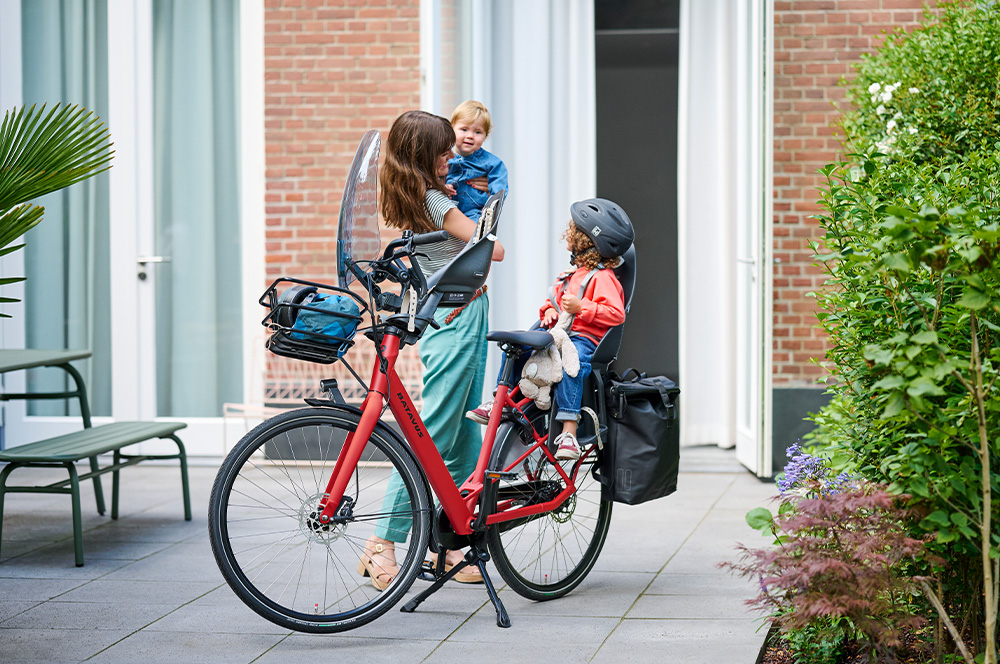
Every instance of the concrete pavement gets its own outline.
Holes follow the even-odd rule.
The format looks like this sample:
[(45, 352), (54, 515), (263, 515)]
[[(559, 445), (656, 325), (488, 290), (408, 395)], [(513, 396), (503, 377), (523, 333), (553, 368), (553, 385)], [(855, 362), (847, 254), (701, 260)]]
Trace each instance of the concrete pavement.
[[(117, 522), (95, 514), (91, 482), (83, 490), (85, 567), (74, 567), (69, 496), (8, 495), (0, 554), (0, 662), (7, 664), (53, 662), (141, 663), (244, 662), (292, 664), (303, 662), (451, 663), (472, 658), (479, 664), (537, 661), (612, 663), (753, 663), (765, 636), (759, 615), (748, 612), (743, 601), (754, 594), (754, 585), (717, 568), (717, 562), (736, 559), (735, 543), (763, 544), (763, 540), (744, 523), (745, 511), (766, 503), (775, 492), (773, 484), (762, 483), (736, 463), (733, 452), (709, 447), (682, 449), (679, 489), (673, 496), (638, 506), (615, 505), (609, 537), (595, 568), (580, 587), (562, 599), (541, 603), (526, 600), (505, 588), (499, 574), (493, 574), (514, 625), (500, 630), (483, 587), (449, 584), (410, 615), (394, 609), (371, 624), (347, 633), (319, 636), (293, 633), (267, 622), (245, 607), (226, 586), (211, 554), (205, 516), (215, 467), (191, 467), (193, 522), (184, 522), (176, 467), (144, 465), (122, 471), (121, 515)], [(21, 483), (38, 479), (49, 470), (19, 470)], [(53, 481), (66, 475), (54, 470)]]

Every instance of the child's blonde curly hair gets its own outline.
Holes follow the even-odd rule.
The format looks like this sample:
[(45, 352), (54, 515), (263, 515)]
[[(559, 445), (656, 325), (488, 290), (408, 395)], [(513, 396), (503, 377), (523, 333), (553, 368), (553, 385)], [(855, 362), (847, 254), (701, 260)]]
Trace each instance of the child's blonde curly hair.
[(620, 262), (620, 257), (606, 258), (601, 257), (591, 239), (577, 227), (575, 223), (571, 220), (562, 236), (569, 244), (574, 255), (571, 259), (571, 264), (577, 267), (584, 267), (590, 270), (597, 269), (600, 264), (607, 268), (613, 268), (618, 266)]

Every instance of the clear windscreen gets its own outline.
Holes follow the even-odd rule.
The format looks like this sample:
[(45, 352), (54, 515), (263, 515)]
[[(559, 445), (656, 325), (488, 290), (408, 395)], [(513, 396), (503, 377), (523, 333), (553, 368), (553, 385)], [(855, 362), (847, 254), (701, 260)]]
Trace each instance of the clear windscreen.
[(378, 131), (370, 130), (362, 138), (351, 166), (344, 189), (340, 211), (338, 237), (338, 278), (340, 286), (346, 288), (357, 278), (350, 267), (356, 262), (370, 260), (377, 257), (380, 249), (377, 192), (377, 172), (381, 138)]

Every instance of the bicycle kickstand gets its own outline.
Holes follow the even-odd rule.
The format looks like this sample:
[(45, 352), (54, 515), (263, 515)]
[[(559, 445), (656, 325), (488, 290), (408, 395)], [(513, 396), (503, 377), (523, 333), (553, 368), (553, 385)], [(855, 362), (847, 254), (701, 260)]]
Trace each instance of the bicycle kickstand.
[(475, 565), (480, 571), (490, 599), (496, 611), (497, 617), (497, 625), (502, 628), (508, 628), (512, 625), (509, 616), (488, 574), (485, 563), (490, 559), (487, 551), (473, 544), (465, 555), (465, 559), (442, 576), (437, 578), (432, 585), (401, 607), (401, 612), (412, 613), (428, 597), (439, 589), (460, 571), (470, 565)]

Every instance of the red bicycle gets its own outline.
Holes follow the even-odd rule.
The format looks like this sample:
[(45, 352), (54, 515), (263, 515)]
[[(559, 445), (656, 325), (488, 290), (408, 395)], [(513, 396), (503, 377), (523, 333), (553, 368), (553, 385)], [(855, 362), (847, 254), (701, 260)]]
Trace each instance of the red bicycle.
[[(409, 613), (465, 566), (474, 565), (480, 570), (501, 627), (511, 624), (484, 564), (490, 560), (513, 591), (532, 600), (551, 600), (573, 590), (593, 568), (607, 536), (612, 507), (594, 474), (604, 413), (602, 375), (617, 351), (622, 328), (612, 328), (594, 356), (592, 386), (583, 399), (595, 416), (581, 426), (582, 457), (572, 462), (558, 462), (548, 444), (548, 415), (520, 395), (514, 370), (517, 357), (552, 343), (546, 331), (491, 332), (487, 338), (498, 343), (507, 356), (475, 471), (461, 486), (456, 486), (395, 369), (401, 348), (417, 343), (443, 296), (472, 292), (482, 285), (488, 271), (503, 197), (490, 198), (475, 236), (457, 258), (426, 281), (412, 262), (422, 244), (440, 240), (443, 232), (404, 236), (388, 244), (381, 256), (358, 261), (358, 255), (378, 256), (375, 188), (379, 135), (369, 131), (358, 150), (345, 191), (339, 230), (340, 286), (280, 278), (263, 295), (271, 351), (315, 362), (340, 362), (353, 343), (349, 336), (296, 329), (294, 322), (306, 311), (319, 312), (316, 295), (354, 299), (358, 312), (341, 314), (347, 324), (370, 321), (362, 331), (373, 339), (377, 353), (360, 409), (342, 403), (335, 381), (323, 381), (327, 399), (307, 399), (307, 406), (271, 418), (250, 431), (225, 459), (213, 486), (209, 510), (210, 539), (219, 567), (232, 589), (250, 608), (276, 624), (298, 631), (320, 633), (348, 630), (373, 621), (401, 600), (419, 575), (433, 583), (401, 608)], [(379, 522), (394, 518), (410, 524), (408, 540), (395, 546), (398, 574), (381, 592), (358, 572), (358, 562)], [(423, 563), (428, 547), (436, 551), (468, 548), (464, 561), (449, 570)], [(620, 268), (628, 299), (634, 279), (634, 249)], [(400, 432), (381, 419), (387, 409), (392, 413)], [(348, 289), (355, 280), (363, 286), (367, 299)], [(398, 294), (381, 289), (387, 282), (399, 286)], [(391, 477), (393, 500), (385, 500)]]

